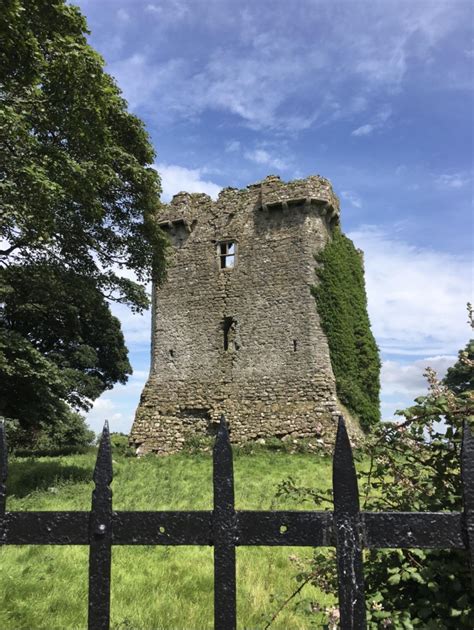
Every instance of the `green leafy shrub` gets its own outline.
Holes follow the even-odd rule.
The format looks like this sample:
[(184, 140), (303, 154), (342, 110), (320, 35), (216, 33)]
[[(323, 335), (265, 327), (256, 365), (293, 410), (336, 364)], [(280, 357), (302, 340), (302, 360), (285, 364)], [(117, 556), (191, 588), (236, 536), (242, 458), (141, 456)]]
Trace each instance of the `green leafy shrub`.
[(95, 433), (89, 429), (84, 419), (81, 415), (68, 410), (64, 418), (57, 419), (53, 424), (49, 422), (40, 422), (33, 431), (29, 428), (25, 429), (19, 421), (14, 419), (5, 419), (8, 448), (15, 454), (19, 456), (36, 455), (34, 456), (61, 455), (86, 452), (95, 439)]
[(340, 400), (359, 420), (362, 428), (367, 431), (379, 422), (380, 361), (377, 346), (370, 327), (365, 289), (363, 264), (360, 253), (349, 239), (341, 233), (340, 228), (336, 227), (333, 232), (333, 236), (324, 249), (316, 258), (318, 263), (316, 272), (319, 282), (312, 290), (316, 299), (318, 311), (323, 329), (327, 336), (338, 396)]
[[(119, 455), (127, 457), (131, 457), (135, 455), (134, 449), (129, 445), (128, 435), (120, 432), (112, 432), (110, 435), (112, 450), (113, 455)], [(97, 440), (100, 441), (100, 435)]]

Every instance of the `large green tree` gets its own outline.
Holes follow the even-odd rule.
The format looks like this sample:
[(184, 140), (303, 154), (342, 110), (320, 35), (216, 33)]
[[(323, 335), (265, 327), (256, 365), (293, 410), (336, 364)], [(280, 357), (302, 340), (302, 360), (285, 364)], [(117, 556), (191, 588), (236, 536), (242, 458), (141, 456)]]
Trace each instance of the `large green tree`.
[(144, 285), (153, 276), (159, 282), (164, 268), (164, 239), (154, 220), (160, 191), (158, 174), (151, 166), (155, 155), (142, 122), (127, 111), (127, 105), (113, 79), (104, 70), (104, 60), (87, 44), (87, 23), (78, 9), (61, 0), (3, 0), (0, 16), (0, 377), (3, 383), (0, 393), (0, 412), (30, 423), (33, 417), (50, 418), (59, 412), (59, 401), (84, 409), (104, 390), (118, 381), (124, 382), (131, 371), (118, 321), (111, 314), (105, 298), (119, 301), (138, 311), (149, 305)]

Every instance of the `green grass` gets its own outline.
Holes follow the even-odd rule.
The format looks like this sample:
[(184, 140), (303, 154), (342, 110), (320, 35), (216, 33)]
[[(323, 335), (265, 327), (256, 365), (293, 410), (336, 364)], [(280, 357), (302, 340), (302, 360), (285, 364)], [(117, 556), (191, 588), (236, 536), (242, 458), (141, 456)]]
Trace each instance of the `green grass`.
[[(212, 547), (113, 547), (111, 625), (114, 630), (152, 630), (167, 629), (202, 630), (213, 627), (213, 580)], [(60, 630), (86, 628), (87, 609), (88, 547), (25, 546), (0, 548), (0, 590), (1, 594), (0, 623), (2, 630)], [(181, 454), (159, 458), (132, 459), (114, 455), (114, 510), (187, 510), (212, 509), (212, 461), (209, 453)], [(9, 473), (7, 510), (89, 510), (92, 487), (91, 479), (95, 453), (67, 457), (12, 460)], [(275, 498), (277, 485), (289, 476), (302, 485), (322, 488), (330, 485), (331, 459), (309, 454), (292, 454), (261, 449), (253, 454), (237, 452), (234, 460), (236, 509), (313, 509), (309, 503), (297, 505), (283, 497)], [(299, 570), (294, 561), (295, 555), (302, 559), (311, 558), (311, 548), (253, 548), (237, 549), (238, 609), (239, 629), (263, 628), (281, 604), (298, 587), (295, 577)], [(272, 629), (321, 627), (321, 619), (311, 611), (312, 602), (330, 606), (334, 601), (307, 584), (271, 625)]]

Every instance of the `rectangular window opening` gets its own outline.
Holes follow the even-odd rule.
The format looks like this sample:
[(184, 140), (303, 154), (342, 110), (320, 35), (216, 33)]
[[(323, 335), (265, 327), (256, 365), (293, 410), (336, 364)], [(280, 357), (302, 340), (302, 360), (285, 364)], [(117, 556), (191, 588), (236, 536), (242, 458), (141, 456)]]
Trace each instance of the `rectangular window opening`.
[(234, 242), (228, 241), (219, 244), (219, 248), (220, 268), (223, 269), (234, 268), (236, 263), (236, 246)]

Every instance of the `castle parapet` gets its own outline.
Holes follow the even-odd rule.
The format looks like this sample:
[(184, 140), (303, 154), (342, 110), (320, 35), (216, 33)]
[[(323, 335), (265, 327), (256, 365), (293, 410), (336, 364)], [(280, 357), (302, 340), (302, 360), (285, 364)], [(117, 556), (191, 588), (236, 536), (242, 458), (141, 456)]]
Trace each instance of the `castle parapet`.
[(315, 204), (322, 206), (322, 213), (327, 214), (329, 219), (338, 218), (340, 212), (339, 205), (339, 201), (333, 190), (329, 181), (321, 176), (310, 176), (304, 179), (296, 180), (289, 182), (284, 182), (277, 176), (271, 175), (261, 182), (252, 186), (254, 190), (259, 188), (261, 209), (265, 210), (269, 210), (294, 206), (304, 204), (306, 205)]
[(232, 205), (236, 207), (251, 200), (255, 207), (267, 211), (282, 209), (303, 205), (307, 207), (312, 205), (318, 207), (318, 212), (330, 221), (337, 221), (340, 215), (339, 200), (333, 190), (330, 181), (320, 175), (313, 175), (306, 178), (287, 182), (282, 181), (279, 176), (271, 175), (260, 182), (250, 185), (246, 189), (224, 188), (220, 193), (215, 203), (207, 194), (181, 192), (175, 195), (170, 203), (164, 205), (159, 220), (160, 227), (171, 229), (175, 228), (178, 222), (183, 222), (187, 230), (194, 219), (213, 208), (218, 212), (221, 206)]

